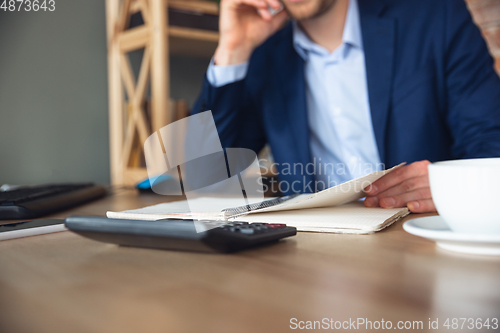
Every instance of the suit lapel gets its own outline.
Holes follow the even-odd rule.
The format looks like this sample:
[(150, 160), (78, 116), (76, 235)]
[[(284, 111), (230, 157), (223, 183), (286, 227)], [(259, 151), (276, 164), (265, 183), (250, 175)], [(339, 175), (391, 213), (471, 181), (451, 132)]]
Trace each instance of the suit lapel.
[(370, 106), (373, 126), (380, 157), (382, 162), (387, 163), (386, 142), (386, 132), (389, 113), (393, 76), (396, 29), (395, 19), (390, 18), (386, 18), (382, 16), (386, 5), (378, 0), (359, 0), (360, 17), (364, 48), (367, 80)]

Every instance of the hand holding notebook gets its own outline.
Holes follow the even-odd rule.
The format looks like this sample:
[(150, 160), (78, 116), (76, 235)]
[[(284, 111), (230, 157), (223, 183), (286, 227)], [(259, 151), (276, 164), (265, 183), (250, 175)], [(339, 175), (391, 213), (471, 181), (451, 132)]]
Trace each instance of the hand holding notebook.
[[(203, 197), (186, 201), (182, 201), (160, 204), (140, 209), (121, 212), (108, 212), (107, 217), (112, 218), (121, 218), (145, 220), (157, 220), (171, 218), (208, 220), (219, 221), (232, 221), (282, 223), (295, 227), (300, 231), (364, 234), (376, 232), (388, 226), (399, 219), (409, 214), (408, 208), (385, 209), (381, 208), (366, 208), (359, 199), (364, 197), (364, 189), (379, 178), (398, 167), (384, 171), (378, 171), (325, 190), (316, 193), (269, 199), (262, 202), (245, 206), (238, 205), (241, 201), (229, 198), (213, 198)], [(197, 207), (197, 212), (192, 212), (188, 207)], [(213, 207), (227, 207), (215, 212)]]

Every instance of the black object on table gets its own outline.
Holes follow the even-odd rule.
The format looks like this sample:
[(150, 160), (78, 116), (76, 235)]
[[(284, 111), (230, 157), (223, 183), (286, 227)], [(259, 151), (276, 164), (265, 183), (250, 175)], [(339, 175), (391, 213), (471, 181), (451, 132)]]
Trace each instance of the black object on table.
[(95, 185), (91, 183), (80, 183), (78, 184), (57, 184), (34, 186), (25, 186), (6, 191), (0, 191), (0, 220), (30, 219), (40, 217), (47, 214), (55, 212), (93, 200), (105, 196), (108, 190), (103, 186)]
[(283, 224), (251, 223), (241, 222), (229, 222), (225, 225), (201, 232), (196, 231), (195, 221), (189, 220), (162, 220), (152, 221), (117, 219), (111, 219), (100, 217), (73, 216), (66, 219), (65, 225), (70, 230), (85, 237), (98, 241), (126, 246), (202, 252), (233, 252), (274, 242), (284, 238), (296, 235), (296, 228), (287, 226)]

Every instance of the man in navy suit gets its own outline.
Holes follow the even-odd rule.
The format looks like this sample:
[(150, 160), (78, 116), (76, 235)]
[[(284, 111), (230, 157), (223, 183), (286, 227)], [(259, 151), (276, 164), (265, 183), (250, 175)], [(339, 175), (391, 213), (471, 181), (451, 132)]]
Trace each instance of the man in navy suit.
[[(429, 185), (427, 166), (431, 161), (500, 156), (500, 80), (493, 69), (493, 62), (478, 28), (474, 24), (463, 0), (281, 0), (221, 0), (220, 42), (204, 81), (202, 93), (192, 112), (212, 111), (223, 147), (247, 148), (259, 152), (266, 143), (270, 145), (279, 173), (280, 182), (288, 185), (281, 190), (286, 193), (316, 191), (373, 171), (407, 162), (405, 166), (383, 177), (367, 190), (366, 207), (407, 207), (413, 212), (435, 212)], [(283, 3), (285, 9), (273, 15)]]

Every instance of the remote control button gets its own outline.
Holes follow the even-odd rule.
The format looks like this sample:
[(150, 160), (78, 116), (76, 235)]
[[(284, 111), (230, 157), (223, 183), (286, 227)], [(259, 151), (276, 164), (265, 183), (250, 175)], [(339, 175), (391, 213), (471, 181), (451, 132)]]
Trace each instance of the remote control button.
[(244, 228), (246, 229), (242, 229), (241, 228), (240, 233), (244, 234), (251, 235), (255, 233), (255, 230), (250, 228)]
[(259, 233), (263, 233), (269, 231), (269, 228), (266, 226), (258, 226), (260, 227), (256, 227), (254, 228), (255, 232), (261, 234)]

